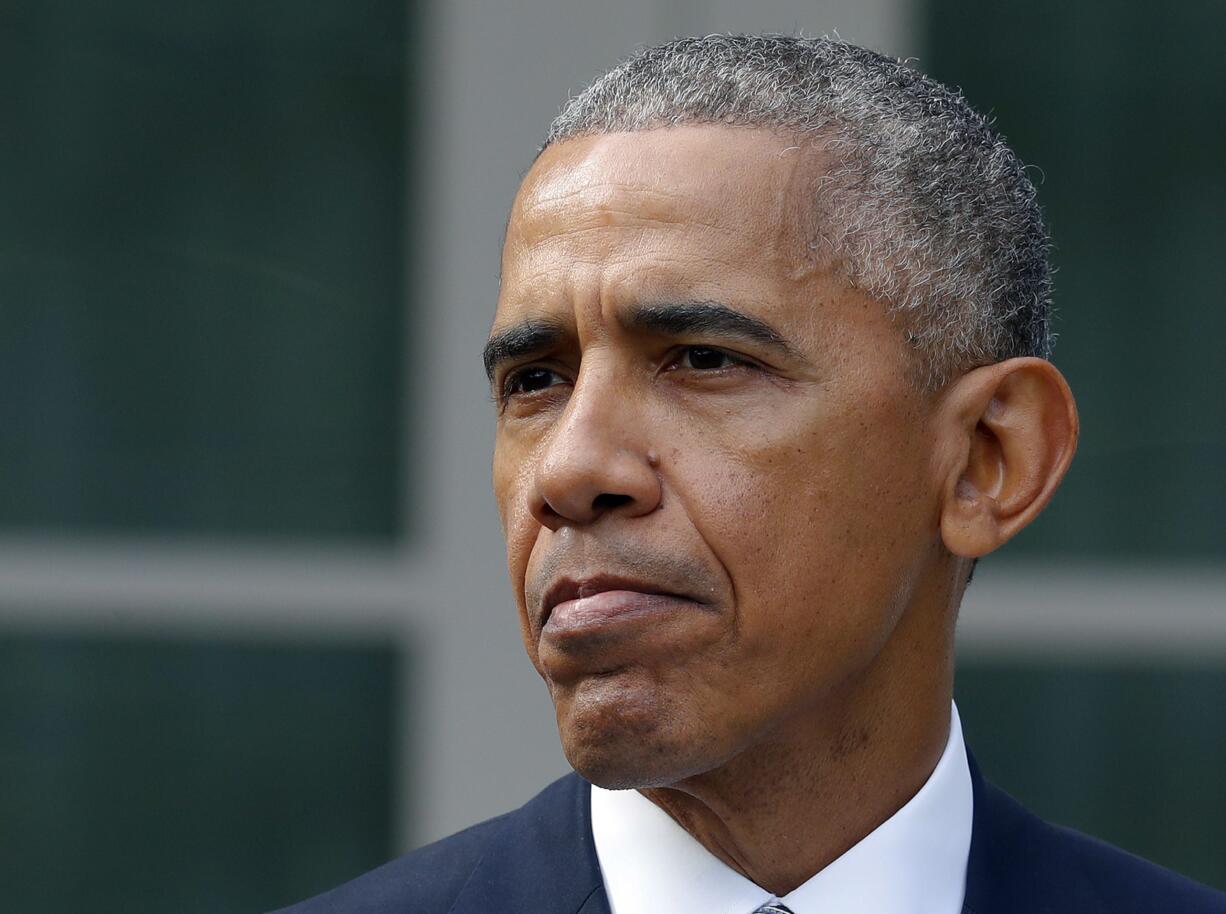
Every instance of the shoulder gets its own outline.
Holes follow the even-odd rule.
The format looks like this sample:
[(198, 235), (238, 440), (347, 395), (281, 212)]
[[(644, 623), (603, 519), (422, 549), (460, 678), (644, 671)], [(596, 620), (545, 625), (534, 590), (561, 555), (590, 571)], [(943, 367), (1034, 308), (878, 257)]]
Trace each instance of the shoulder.
[(513, 812), (484, 822), (397, 858), (351, 881), (311, 899), (281, 910), (273, 914), (387, 914), (409, 910), (427, 912), (446, 912), (467, 881), (483, 856), (487, 842)]
[[(976, 835), (972, 845), (966, 910), (971, 914), (996, 914), (997, 910), (1026, 911), (1032, 914), (1086, 914), (1099, 911), (1114, 914), (1226, 914), (1226, 895), (1100, 840), (1039, 819), (998, 788), (985, 784), (976, 796)], [(1010, 900), (1002, 910), (1000, 903), (1006, 897)]]
[[(509, 842), (520, 852), (546, 857), (554, 842), (539, 840), (541, 833), (552, 834), (559, 829), (558, 821), (573, 818), (573, 809), (586, 798), (583, 781), (571, 774), (551, 784), (520, 809), (486, 821), (400, 857), (319, 896), (277, 911), (273, 914), (402, 914), (408, 910), (420, 914), (447, 914), (480, 869), (484, 872), (494, 866), (492, 859), (505, 857)], [(538, 836), (538, 840), (526, 840), (526, 836)]]
[(1064, 827), (1047, 825), (1052, 838), (1051, 854), (1057, 858), (1066, 856), (1078, 861), (1078, 874), (1095, 897), (1102, 900), (1104, 908), (1114, 912), (1144, 914), (1160, 912), (1164, 914), (1226, 914), (1226, 895), (1180, 874), (1097, 839)]

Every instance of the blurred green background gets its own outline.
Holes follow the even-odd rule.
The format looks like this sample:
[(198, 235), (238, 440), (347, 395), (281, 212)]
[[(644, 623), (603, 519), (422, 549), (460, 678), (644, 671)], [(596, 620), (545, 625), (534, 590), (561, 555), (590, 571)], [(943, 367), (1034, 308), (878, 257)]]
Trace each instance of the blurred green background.
[(7, 428), (28, 430), (0, 442), (0, 516), (9, 527), (48, 530), (389, 539), (397, 532), (398, 335), (401, 317), (405, 156), (407, 10), (400, 0), (171, 4), (125, 0), (112, 4), (40, 0), (5, 3), (0, 14), (0, 77), (9, 88), (0, 158), (0, 289), (4, 304), (0, 343), (0, 384), (8, 391), (0, 417)]
[[(1223, 280), (1226, 66), (1213, 43), (1226, 29), (1223, 4), (1077, 3), (764, 3), (753, 17), (723, 3), (636, 0), (615, 12), (559, 3), (416, 5), (391, 0), (177, 3), (8, 0), (0, 15), (0, 537), (0, 775), (0, 876), (9, 908), (43, 914), (262, 911), (319, 891), (463, 822), (510, 806), (559, 767), (556, 748), (507, 724), (547, 700), (479, 655), (516, 653), (511, 615), (490, 635), (503, 572), (482, 469), (488, 444), (477, 356), (496, 289), (497, 238), (512, 191), (554, 109), (585, 80), (638, 45), (679, 33), (742, 29), (823, 32), (854, 22), (843, 35), (906, 56), (989, 111), (1035, 173), (1056, 242), (1059, 363), (1079, 397), (1083, 448), (1053, 507), (1009, 549), (1016, 575), (1080, 566), (1109, 580), (1112, 568), (1152, 569), (1179, 602), (1183, 569), (1220, 571), (1226, 558), (1226, 433)], [(969, 742), (989, 775), (1042, 813), (1226, 888), (1226, 627), (1210, 617), (1205, 651), (1113, 654), (1110, 628), (1087, 646), (995, 643), (964, 658), (956, 690)]]
[(385, 860), (391, 843), (394, 650), (382, 645), (296, 645), (140, 636), (130, 638), (31, 635), (0, 638), (0, 822), (7, 911), (147, 911), (202, 912), (269, 909), (297, 896), (324, 889)]

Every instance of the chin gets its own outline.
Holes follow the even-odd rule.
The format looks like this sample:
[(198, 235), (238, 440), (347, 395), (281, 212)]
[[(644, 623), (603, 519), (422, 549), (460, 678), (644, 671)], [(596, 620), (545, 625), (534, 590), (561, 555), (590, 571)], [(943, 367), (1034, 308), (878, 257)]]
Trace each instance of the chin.
[(668, 786), (717, 766), (719, 760), (699, 735), (708, 731), (701, 721), (693, 721), (675, 708), (686, 703), (645, 700), (643, 695), (627, 694), (627, 690), (602, 683), (597, 686), (577, 689), (575, 694), (556, 700), (557, 721), (563, 750), (572, 767), (589, 782), (607, 789), (636, 789)]
[(699, 772), (703, 766), (695, 767), (693, 759), (684, 758), (684, 754), (670, 751), (671, 747), (646, 744), (610, 743), (597, 747), (589, 745), (573, 745), (564, 739), (564, 751), (571, 765), (584, 779), (597, 786), (611, 790), (659, 788), (671, 786)]

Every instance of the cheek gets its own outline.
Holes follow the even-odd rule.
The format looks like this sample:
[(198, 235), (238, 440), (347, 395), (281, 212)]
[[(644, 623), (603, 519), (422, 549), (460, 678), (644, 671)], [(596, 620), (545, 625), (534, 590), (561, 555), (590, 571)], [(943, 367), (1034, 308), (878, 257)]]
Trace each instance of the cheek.
[(533, 464), (529, 448), (514, 440), (505, 440), (500, 432), (496, 442), (492, 464), (492, 486), (509, 555), (518, 548), (518, 542), (537, 525), (531, 513), (529, 496), (532, 482), (531, 468)]
[(736, 594), (742, 651), (778, 657), (782, 651), (827, 662), (831, 656), (846, 656), (850, 662), (861, 646), (878, 643), (897, 617), (901, 594), (910, 579), (915, 551), (926, 540), (921, 467), (916, 445), (893, 431), (884, 435), (878, 429), (897, 429), (903, 420), (889, 408), (857, 402), (856, 408), (822, 415), (777, 416), (750, 435), (725, 434), (722, 441), (742, 441), (742, 446), (706, 449), (683, 470), (686, 476), (705, 480), (688, 497), (694, 522), (732, 580)]
[(525, 579), (533, 548), (542, 529), (531, 512), (529, 498), (531, 480), (528, 461), (513, 454), (508, 455), (509, 448), (500, 443), (495, 449), (493, 465), (493, 487), (506, 543), (508, 572), (520, 619), (521, 632), (530, 655), (535, 659), (535, 645), (531, 642), (524, 595)]

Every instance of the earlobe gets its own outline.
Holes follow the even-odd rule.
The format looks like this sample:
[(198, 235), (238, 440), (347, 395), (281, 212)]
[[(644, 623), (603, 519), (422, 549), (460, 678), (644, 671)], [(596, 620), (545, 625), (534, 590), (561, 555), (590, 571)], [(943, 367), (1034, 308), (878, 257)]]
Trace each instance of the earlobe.
[(992, 552), (1032, 521), (1044, 509), (1069, 467), (1078, 439), (1078, 422), (1075, 401), (1061, 373), (1048, 361), (1035, 358), (1017, 358), (970, 371), (945, 394), (941, 434), (954, 458), (949, 464), (941, 509), (940, 531), (945, 547), (958, 556), (973, 558)]

